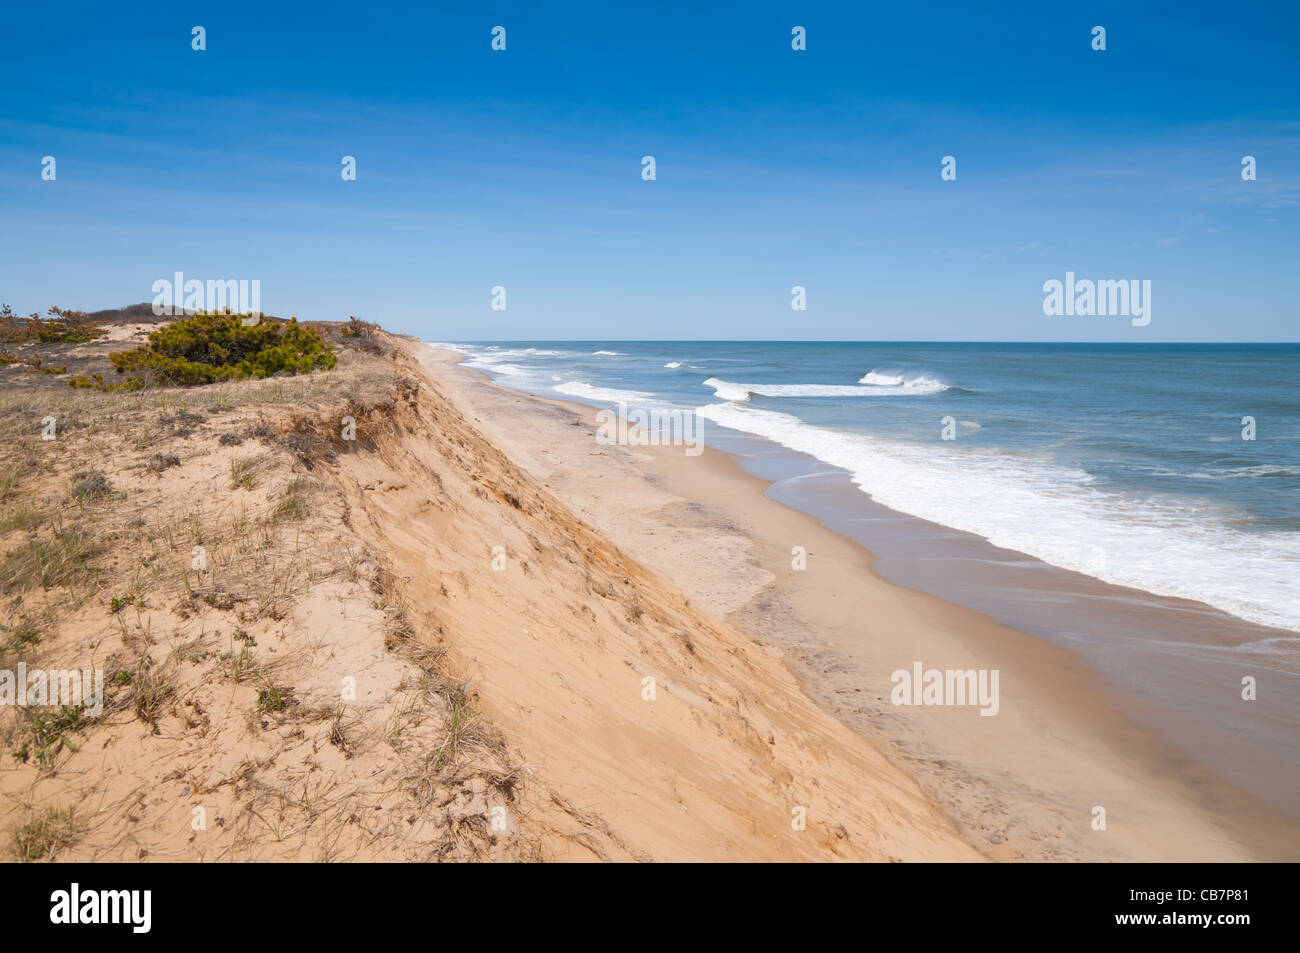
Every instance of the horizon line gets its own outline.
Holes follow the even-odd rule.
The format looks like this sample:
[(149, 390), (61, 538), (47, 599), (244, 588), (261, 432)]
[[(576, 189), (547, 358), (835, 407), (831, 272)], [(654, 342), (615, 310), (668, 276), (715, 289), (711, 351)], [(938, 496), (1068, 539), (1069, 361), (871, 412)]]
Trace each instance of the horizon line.
[[(822, 339), (706, 338), (627, 339), (607, 338), (484, 338), (468, 339), (463, 343), (613, 343), (636, 344), (695, 343), (864, 344), (991, 344), (1122, 346), (1205, 346), (1228, 345), (1259, 346), (1267, 345), (1278, 346), (1300, 345), (1300, 339), (1285, 341), (1248, 341), (1230, 340), (1208, 341), (1150, 341), (1146, 342), (1110, 341), (995, 340), (965, 339)], [(435, 345), (439, 343), (422, 339), (427, 344)]]

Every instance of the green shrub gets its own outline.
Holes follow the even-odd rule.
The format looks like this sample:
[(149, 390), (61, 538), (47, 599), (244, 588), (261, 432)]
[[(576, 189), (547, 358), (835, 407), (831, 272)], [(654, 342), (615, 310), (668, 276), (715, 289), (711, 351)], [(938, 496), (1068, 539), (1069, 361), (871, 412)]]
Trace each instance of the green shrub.
[(53, 307), (46, 313), (53, 317), (42, 318), (36, 312), (24, 319), (15, 314), (8, 305), (0, 305), (0, 342), (13, 343), (36, 341), (43, 343), (86, 343), (106, 334), (106, 330), (89, 324), (87, 313)]
[(180, 320), (151, 332), (148, 346), (129, 351), (111, 353), (109, 357), (118, 373), (133, 375), (110, 389), (136, 390), (147, 384), (189, 387), (229, 380), (267, 377), (282, 372), (300, 374), (335, 367), (338, 359), (317, 332), (300, 326), (295, 319), (285, 322), (264, 320), (252, 326), (245, 326), (241, 315), (204, 313)]

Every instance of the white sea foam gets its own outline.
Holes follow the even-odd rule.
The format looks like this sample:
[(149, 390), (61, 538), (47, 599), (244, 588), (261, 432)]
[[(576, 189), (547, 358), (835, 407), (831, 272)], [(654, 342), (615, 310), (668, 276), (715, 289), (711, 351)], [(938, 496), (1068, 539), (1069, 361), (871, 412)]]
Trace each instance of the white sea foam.
[(594, 356), (623, 356), (623, 352), (604, 350), (599, 350), (592, 352)]
[(670, 362), (664, 365), (665, 368), (679, 368), (682, 366), (681, 362)]
[(748, 400), (751, 395), (770, 397), (865, 397), (914, 396), (938, 393), (947, 389), (945, 384), (926, 378), (896, 386), (811, 384), (768, 384), (731, 382), (710, 377), (703, 384), (713, 388), (718, 396), (727, 400), (738, 401)]
[(703, 384), (713, 388), (717, 396), (732, 401), (743, 401), (749, 399), (751, 391), (746, 385), (737, 384), (710, 377)]
[(859, 383), (864, 384), (890, 386), (897, 386), (902, 384), (904, 380), (902, 376), (883, 374), (873, 370), (861, 378)]
[(888, 389), (900, 389), (917, 393), (935, 393), (948, 389), (946, 384), (927, 376), (920, 376), (908, 379), (903, 376), (877, 372), (873, 370), (859, 379), (859, 384)]
[(449, 349), (465, 354), (474, 360), (493, 364), (522, 362), (526, 364), (534, 363), (541, 364), (547, 359), (557, 357), (585, 357), (585, 353), (572, 351), (543, 349), (533, 347), (525, 348), (515, 348), (492, 345), (459, 344), (427, 342), (432, 347)]
[(1258, 465), (1247, 467), (1225, 468), (1209, 472), (1203, 471), (1198, 471), (1181, 474), (1191, 479), (1222, 480), (1231, 479), (1248, 479), (1300, 475), (1300, 468), (1286, 466), (1268, 465)]
[(625, 402), (654, 400), (653, 395), (639, 391), (595, 386), (581, 381), (572, 381), (554, 386), (555, 391), (577, 397), (594, 400), (612, 402), (627, 401)]
[(884, 506), (985, 537), (995, 545), (1032, 555), (1052, 564), (1153, 593), (1204, 602), (1248, 620), (1300, 630), (1300, 533), (1248, 534), (1230, 527), (1234, 512), (1201, 500), (1171, 496), (1136, 497), (1097, 485), (1086, 471), (1019, 454), (962, 447), (960, 443), (915, 444), (812, 426), (792, 415), (754, 408), (741, 402), (705, 406), (696, 413), (721, 425), (761, 436), (851, 472), (854, 483)]

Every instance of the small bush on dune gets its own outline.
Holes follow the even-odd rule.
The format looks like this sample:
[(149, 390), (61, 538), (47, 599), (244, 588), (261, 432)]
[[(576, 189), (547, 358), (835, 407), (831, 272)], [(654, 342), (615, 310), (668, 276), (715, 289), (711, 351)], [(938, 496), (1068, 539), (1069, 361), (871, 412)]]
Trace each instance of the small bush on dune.
[(340, 332), (343, 337), (360, 338), (370, 339), (378, 328), (377, 324), (359, 319), (354, 316), (349, 316), (349, 324), (343, 327)]
[(335, 367), (338, 359), (316, 331), (300, 326), (294, 318), (284, 323), (266, 320), (251, 326), (244, 325), (241, 315), (204, 313), (185, 318), (151, 332), (148, 346), (129, 351), (108, 355), (118, 373), (133, 375), (117, 385), (106, 385), (106, 389), (138, 390), (147, 384), (189, 387), (231, 380), (268, 377), (278, 373), (302, 374)]
[(87, 313), (53, 307), (46, 313), (52, 317), (44, 318), (35, 313), (24, 319), (15, 314), (8, 305), (0, 305), (0, 343), (19, 343), (33, 341), (50, 344), (61, 343), (86, 343), (106, 334), (107, 330), (91, 325)]

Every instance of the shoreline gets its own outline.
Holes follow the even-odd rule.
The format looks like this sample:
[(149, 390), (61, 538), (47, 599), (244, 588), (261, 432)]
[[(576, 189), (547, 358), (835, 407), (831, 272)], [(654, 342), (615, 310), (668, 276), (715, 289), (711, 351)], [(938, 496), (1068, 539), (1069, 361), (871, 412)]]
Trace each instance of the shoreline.
[[(1012, 628), (1076, 653), (1086, 666), (1101, 677), (1109, 702), (1142, 727), (1222, 779), (1234, 777), (1236, 785), (1294, 823), (1300, 818), (1300, 754), (1295, 727), (1300, 724), (1300, 695), (1286, 686), (1297, 682), (1297, 673), (1266, 648), (1273, 640), (1295, 641), (1296, 633), (1246, 621), (1204, 604), (1112, 584), (995, 546), (982, 538), (888, 509), (863, 494), (843, 472), (771, 485), (769, 496), (817, 517), (831, 529), (853, 539), (873, 554), (872, 573), (889, 581), (983, 613)], [(1268, 689), (1267, 712), (1256, 712), (1242, 701), (1240, 678), (1251, 673)]]
[[(1300, 839), (1296, 826), (1141, 728), (1124, 711), (1124, 700), (1074, 652), (1000, 623), (987, 615), (890, 581), (873, 568), (876, 558), (862, 543), (772, 496), (773, 481), (750, 472), (737, 457), (711, 447), (688, 465), (677, 447), (595, 447), (593, 408), (507, 389), (478, 370), (457, 366), (464, 356), (420, 343), (453, 401), (492, 441), (615, 544), (680, 587), (692, 600), (778, 656), (820, 707), (877, 745), (914, 777), (980, 851), (995, 859), (1182, 860), (1294, 859)], [(986, 719), (969, 709), (895, 707), (889, 703), (889, 673), (915, 661), (938, 668), (987, 668), (1001, 671), (1002, 713)], [(791, 572), (789, 550), (796, 544), (808, 549), (808, 571)], [(1095, 806), (1107, 808), (1107, 831), (1091, 829)]]

